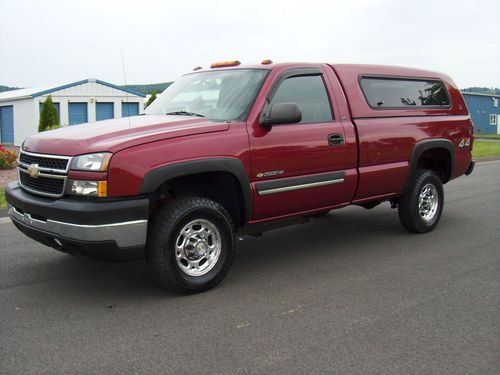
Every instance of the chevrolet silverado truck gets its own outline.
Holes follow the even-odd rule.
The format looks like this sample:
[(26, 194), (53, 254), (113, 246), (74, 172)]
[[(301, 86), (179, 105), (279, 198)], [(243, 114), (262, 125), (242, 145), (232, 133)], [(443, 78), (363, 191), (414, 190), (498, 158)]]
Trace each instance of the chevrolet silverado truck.
[(177, 293), (192, 293), (207, 290), (218, 285), (228, 272), (235, 254), (235, 237), (247, 234), (258, 234), (275, 226), (318, 215), (349, 205), (371, 208), (382, 202), (389, 202), (398, 210), (401, 223), (409, 232), (422, 233), (433, 230), (439, 222), (443, 208), (443, 183), (472, 172), (473, 125), (460, 91), (448, 76), (434, 72), (387, 66), (286, 63), (275, 64), (267, 60), (260, 64), (243, 66), (237, 61), (217, 63), (206, 69), (198, 69), (180, 77), (151, 104), (142, 115), (68, 127), (31, 136), (23, 143), (18, 160), (19, 181), (7, 184), (6, 193), (10, 217), (18, 229), (33, 239), (63, 252), (91, 258), (127, 258), (138, 256), (145, 258), (153, 278), (161, 285)]

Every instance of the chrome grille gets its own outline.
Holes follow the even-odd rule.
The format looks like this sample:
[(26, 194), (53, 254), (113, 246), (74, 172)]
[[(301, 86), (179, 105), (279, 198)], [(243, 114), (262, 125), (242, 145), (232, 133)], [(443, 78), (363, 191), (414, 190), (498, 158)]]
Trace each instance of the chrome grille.
[(63, 194), (65, 182), (65, 178), (56, 178), (39, 176), (36, 178), (31, 177), (28, 173), (24, 171), (20, 171), (19, 177), (22, 187), (27, 188), (31, 191), (39, 193), (50, 194), (50, 195), (59, 196)]
[(36, 164), (40, 167), (52, 170), (57, 170), (66, 171), (68, 166), (69, 159), (62, 159), (54, 157), (40, 156), (31, 154), (21, 153), (19, 158), (19, 162), (26, 165)]
[(30, 192), (41, 195), (53, 197), (60, 197), (64, 195), (67, 179), (67, 172), (69, 168), (71, 157), (55, 155), (40, 154), (28, 153), (21, 150), (18, 161), (19, 181), (22, 188)]

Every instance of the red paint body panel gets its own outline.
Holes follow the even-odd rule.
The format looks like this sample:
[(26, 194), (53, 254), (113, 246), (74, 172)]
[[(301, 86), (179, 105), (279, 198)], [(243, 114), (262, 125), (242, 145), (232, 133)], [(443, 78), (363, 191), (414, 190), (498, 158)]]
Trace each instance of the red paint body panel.
[(359, 167), (359, 183), (357, 192), (354, 201), (365, 200), (369, 198), (384, 195), (397, 195), (401, 193), (404, 185), (406, 183), (408, 176), (408, 161), (363, 167)]
[[(248, 122), (252, 163), (252, 177), (260, 182), (293, 177), (319, 174), (327, 172), (345, 171), (356, 168), (357, 162), (357, 147), (352, 123), (342, 123), (341, 118), (347, 119), (348, 114), (344, 98), (340, 97), (340, 106), (338, 96), (334, 92), (342, 93), (340, 85), (329, 66), (321, 64), (301, 64), (300, 67), (317, 68), (323, 71), (325, 84), (331, 100), (334, 121), (322, 123), (280, 125), (274, 126), (270, 129), (263, 128), (259, 123), (259, 117), (265, 103), (265, 98), (276, 79), (284, 72), (297, 66), (284, 65), (274, 69), (269, 76), (249, 117)], [(350, 174), (346, 179), (346, 183), (281, 193), (276, 195), (260, 196), (254, 192), (254, 214), (251, 220), (258, 221), (268, 217), (288, 215), (306, 210), (343, 204), (351, 198), (351, 190), (346, 190), (346, 186), (350, 185), (354, 177)], [(328, 142), (328, 134), (341, 134), (345, 140), (344, 145), (337, 147), (330, 146)], [(277, 170), (283, 170), (285, 175), (256, 179), (257, 173)]]
[(89, 124), (83, 124), (71, 126), (47, 132), (40, 133), (30, 137), (24, 142), (24, 150), (33, 152), (71, 156), (106, 151), (114, 153), (123, 149), (162, 140), (191, 135), (227, 130), (229, 125), (225, 123), (216, 123), (198, 118), (189, 118), (177, 116), (148, 116), (144, 115), (117, 119), (101, 121)]
[[(385, 178), (384, 182), (388, 181), (393, 187), (393, 192), (398, 194), (402, 192), (406, 179), (400, 179), (401, 174), (407, 176), (408, 161), (417, 142), (428, 139), (449, 139), (455, 146), (455, 170), (451, 178), (457, 177), (465, 173), (471, 161), (471, 153), (472, 147), (462, 148), (457, 147), (461, 140), (470, 136), (469, 116), (457, 115), (453, 116), (425, 116), (357, 119), (356, 123), (359, 139), (359, 149), (360, 185), (355, 200), (386, 193), (380, 190), (380, 185), (373, 182), (371, 178), (364, 178), (363, 174), (374, 169), (366, 168), (376, 166), (380, 173), (380, 178)], [(393, 170), (394, 165), (399, 165), (402, 161), (406, 166), (400, 173)], [(389, 169), (386, 173), (382, 172), (385, 168)]]
[(98, 181), (102, 181), (107, 180), (108, 173), (106, 172), (94, 172), (78, 171), (74, 171), (70, 170), (68, 174), (69, 179), (74, 180), (79, 180)]
[(245, 123), (233, 123), (229, 125), (224, 123), (228, 130), (219, 132), (206, 133), (173, 139), (169, 139), (145, 144), (123, 150), (113, 155), (110, 164), (108, 183), (108, 193), (109, 197), (130, 196), (139, 194), (141, 185), (144, 177), (147, 172), (155, 168), (176, 163), (176, 162), (217, 157), (232, 157), (241, 160), (250, 177), (250, 161), (248, 145), (248, 138)]
[[(108, 174), (90, 174), (82, 172), (70, 172), (70, 178), (85, 179), (93, 176), (97, 179), (108, 178), (108, 196), (113, 197), (138, 196), (145, 175), (152, 169), (185, 161), (218, 157), (231, 157), (241, 161), (249, 181), (253, 202), (253, 212), (249, 220), (251, 224), (310, 214), (355, 203), (389, 199), (400, 195), (408, 179), (410, 158), (417, 142), (432, 139), (446, 139), (454, 142), (455, 168), (451, 177), (457, 177), (465, 173), (470, 164), (472, 143), (467, 148), (458, 146), (463, 138), (472, 138), (472, 126), (463, 98), (451, 79), (442, 74), (405, 68), (363, 65), (341, 65), (289, 63), (282, 64), (247, 66), (221, 69), (257, 68), (270, 70), (250, 112), (246, 122), (218, 123), (198, 118), (187, 118), (176, 116), (139, 116), (81, 125), (35, 135), (27, 139), (23, 148), (28, 151), (69, 156), (104, 151), (113, 153)], [(330, 98), (334, 120), (326, 123), (277, 125), (269, 129), (259, 125), (259, 117), (266, 101), (266, 96), (274, 83), (284, 72), (297, 68), (317, 68), (321, 70), (326, 88)], [(452, 104), (450, 108), (373, 109), (367, 104), (359, 84), (359, 78), (364, 75), (431, 78), (443, 80), (449, 92)], [(268, 195), (258, 195), (256, 183), (268, 181), (290, 182), (301, 177), (313, 178), (332, 172), (345, 173), (344, 183), (314, 187)], [(328, 145), (329, 134), (341, 134), (344, 138), (344, 144), (337, 146)], [(259, 173), (283, 170), (283, 174), (270, 177), (257, 177)]]

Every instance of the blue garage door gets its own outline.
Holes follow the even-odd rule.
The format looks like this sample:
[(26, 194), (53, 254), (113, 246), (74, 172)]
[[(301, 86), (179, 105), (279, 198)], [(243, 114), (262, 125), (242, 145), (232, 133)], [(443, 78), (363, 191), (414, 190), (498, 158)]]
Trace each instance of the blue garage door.
[(81, 124), (82, 123), (88, 122), (87, 109), (87, 103), (69, 103), (69, 125)]
[(139, 114), (139, 104), (137, 103), (122, 103), (122, 117), (124, 117), (135, 116)]
[(114, 117), (114, 103), (110, 102), (103, 102), (101, 103), (96, 103), (96, 121), (104, 120), (109, 119), (113, 119)]
[(0, 126), (1, 134), (0, 132), (1, 140), (1, 144), (14, 144), (14, 133), (13, 110), (13, 106), (5, 106), (0, 108)]

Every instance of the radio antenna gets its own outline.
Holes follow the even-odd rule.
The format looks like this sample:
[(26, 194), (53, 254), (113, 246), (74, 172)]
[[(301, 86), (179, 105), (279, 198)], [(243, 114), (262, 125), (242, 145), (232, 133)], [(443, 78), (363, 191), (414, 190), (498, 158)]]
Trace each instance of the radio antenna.
[[(123, 75), (125, 89), (126, 97), (128, 121), (129, 125), (129, 130), (131, 126), (130, 113), (129, 100), (127, 84), (125, 69), (124, 58), (123, 53), (123, 49), (120, 49), (121, 54), (121, 58)], [(123, 118), (123, 114), (122, 112), (122, 116)]]

